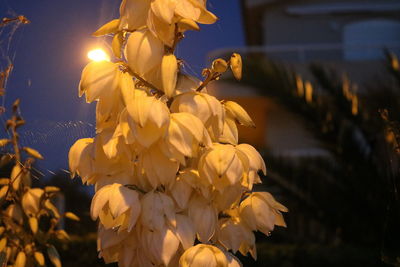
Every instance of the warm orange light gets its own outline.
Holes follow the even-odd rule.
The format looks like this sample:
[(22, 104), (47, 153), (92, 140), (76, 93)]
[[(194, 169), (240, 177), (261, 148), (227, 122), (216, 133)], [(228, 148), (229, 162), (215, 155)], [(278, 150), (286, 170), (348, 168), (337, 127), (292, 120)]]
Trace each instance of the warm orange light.
[(100, 49), (95, 49), (88, 52), (88, 58), (93, 61), (110, 61), (110, 57), (109, 56), (104, 50)]

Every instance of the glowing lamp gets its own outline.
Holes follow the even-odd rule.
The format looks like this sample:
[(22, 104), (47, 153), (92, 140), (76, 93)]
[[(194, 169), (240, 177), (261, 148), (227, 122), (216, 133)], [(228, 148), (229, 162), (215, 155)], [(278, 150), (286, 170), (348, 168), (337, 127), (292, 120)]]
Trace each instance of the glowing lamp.
[(100, 49), (96, 49), (88, 52), (88, 58), (93, 61), (110, 61), (110, 57), (109, 56), (104, 50)]

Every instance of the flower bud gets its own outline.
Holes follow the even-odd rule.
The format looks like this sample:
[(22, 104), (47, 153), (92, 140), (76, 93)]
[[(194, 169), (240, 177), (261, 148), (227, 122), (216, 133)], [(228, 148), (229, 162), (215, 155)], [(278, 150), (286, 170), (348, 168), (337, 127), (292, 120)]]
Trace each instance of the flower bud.
[(216, 72), (222, 73), (226, 71), (228, 67), (228, 65), (226, 61), (223, 59), (219, 58), (215, 60), (214, 60), (212, 64), (212, 70)]
[(247, 127), (251, 127), (255, 128), (255, 124), (254, 123), (248, 114), (238, 103), (231, 101), (226, 101), (225, 103), (224, 101), (224, 106), (227, 112), (227, 115), (232, 117), (238, 122), (242, 125), (246, 126)]
[(163, 89), (165, 93), (168, 97), (172, 97), (174, 94), (177, 81), (178, 67), (177, 59), (176, 58), (174, 54), (170, 54), (168, 55), (164, 55), (162, 60), (161, 67), (161, 76), (163, 87)]
[(233, 74), (236, 80), (241, 80), (242, 76), (242, 59), (240, 55), (241, 54), (233, 53), (230, 59), (230, 66)]

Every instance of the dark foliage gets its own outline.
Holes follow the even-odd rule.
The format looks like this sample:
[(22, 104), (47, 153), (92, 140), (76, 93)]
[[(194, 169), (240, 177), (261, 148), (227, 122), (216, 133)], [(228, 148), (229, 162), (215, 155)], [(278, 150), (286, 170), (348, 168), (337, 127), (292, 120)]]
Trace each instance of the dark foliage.
[[(269, 167), (269, 177), (276, 176), (265, 181), (270, 186), (280, 186), (282, 193), (283, 201), (290, 209), (287, 219), (289, 223), (288, 233), (281, 235), (283, 243), (295, 244), (285, 252), (285, 246), (280, 247), (282, 253), (303, 253), (313, 258), (317, 257), (316, 253), (333, 253), (345, 255), (354, 248), (354, 259), (359, 258), (359, 263), (351, 266), (372, 266), (382, 261), (389, 264), (398, 265), (400, 232), (397, 228), (400, 224), (399, 179), (399, 159), (397, 149), (398, 126), (395, 122), (400, 120), (400, 74), (397, 58), (388, 52), (387, 69), (385, 73), (364, 84), (356, 84), (336, 69), (326, 67), (321, 64), (310, 64), (308, 68), (309, 78), (313, 88), (312, 101), (307, 100), (303, 88), (299, 88), (299, 84), (304, 87), (305, 81), (289, 67), (269, 60), (263, 55), (248, 55), (245, 59), (243, 82), (258, 89), (259, 94), (272, 98), (301, 119), (302, 123), (328, 154), (324, 156), (304, 157), (299, 158), (287, 157), (277, 157), (265, 149), (265, 159)], [(344, 266), (351, 262), (350, 257), (344, 256), (342, 262), (328, 261), (329, 257), (324, 258), (326, 262), (320, 265), (314, 265), (309, 262), (308, 266)], [(304, 266), (304, 258), (292, 256), (291, 257), (298, 265), (271, 264), (267, 266)], [(320, 244), (315, 250), (296, 245), (302, 242)], [(382, 119), (380, 113), (383, 109), (391, 119)], [(363, 260), (370, 259), (367, 264), (361, 264)], [(258, 251), (264, 256), (268, 251)], [(251, 264), (247, 266), (264, 266)]]

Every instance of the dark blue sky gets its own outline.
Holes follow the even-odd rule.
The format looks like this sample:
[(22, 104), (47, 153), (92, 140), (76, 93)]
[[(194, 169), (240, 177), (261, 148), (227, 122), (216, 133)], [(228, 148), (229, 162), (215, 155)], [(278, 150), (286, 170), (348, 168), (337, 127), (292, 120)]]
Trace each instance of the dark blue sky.
[[(65, 165), (66, 161), (68, 148), (76, 138), (89, 133), (86, 128), (73, 123), (80, 121), (94, 123), (94, 105), (89, 105), (77, 96), (77, 89), (82, 68), (89, 62), (86, 55), (89, 50), (99, 45), (105, 45), (104, 39), (91, 37), (91, 33), (104, 23), (118, 16), (118, 9), (120, 1), (112, 0), (71, 0), (65, 1), (43, 0), (0, 0), (0, 17), (10, 17), (17, 14), (24, 14), (32, 23), (21, 28), (14, 36), (11, 52), (15, 52), (14, 69), (7, 88), (6, 107), (18, 96), (22, 101), (22, 113), (28, 122), (27, 128), (31, 136), (25, 141), (41, 150), (47, 159), (45, 166), (54, 170)], [(239, 47), (244, 45), (244, 39), (239, 0), (211, 0), (208, 4), (210, 10), (219, 17), (219, 21), (213, 25), (202, 25), (202, 32), (189, 32), (178, 48), (178, 56), (186, 60), (194, 71), (199, 73), (205, 65), (207, 53), (213, 50), (228, 47)], [(4, 58), (0, 58), (1, 67), (4, 67)], [(0, 48), (5, 50), (3, 41)]]

